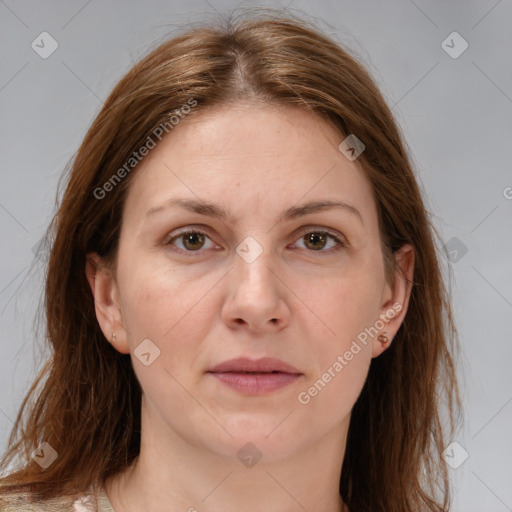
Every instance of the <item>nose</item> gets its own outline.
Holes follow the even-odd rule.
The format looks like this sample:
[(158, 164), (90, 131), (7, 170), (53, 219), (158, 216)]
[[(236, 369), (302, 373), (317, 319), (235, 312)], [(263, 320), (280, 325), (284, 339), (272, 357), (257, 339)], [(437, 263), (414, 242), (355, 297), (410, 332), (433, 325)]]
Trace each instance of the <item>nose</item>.
[(264, 253), (251, 263), (247, 263), (242, 257), (236, 256), (233, 270), (227, 276), (228, 280), (229, 294), (222, 308), (222, 319), (230, 328), (236, 330), (245, 329), (255, 333), (268, 334), (280, 331), (289, 324), (290, 312), (285, 299), (287, 290), (283, 280), (271, 267), (270, 258)]

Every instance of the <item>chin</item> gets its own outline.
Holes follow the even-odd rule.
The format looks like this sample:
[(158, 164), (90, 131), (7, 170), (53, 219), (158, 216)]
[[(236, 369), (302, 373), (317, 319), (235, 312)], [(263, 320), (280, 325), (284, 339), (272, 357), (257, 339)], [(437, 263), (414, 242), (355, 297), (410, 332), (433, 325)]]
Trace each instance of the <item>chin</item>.
[[(222, 452), (228, 451), (225, 455), (232, 456), (234, 451), (239, 457), (246, 452), (254, 451), (256, 456), (260, 451), (266, 460), (285, 458), (296, 452), (300, 444), (305, 442), (296, 426), (290, 418), (286, 418), (288, 412), (277, 417), (273, 416), (257, 417), (246, 415), (233, 417), (224, 424), (226, 428), (233, 437), (223, 436), (223, 444), (219, 447)], [(239, 450), (243, 453), (238, 455)]]

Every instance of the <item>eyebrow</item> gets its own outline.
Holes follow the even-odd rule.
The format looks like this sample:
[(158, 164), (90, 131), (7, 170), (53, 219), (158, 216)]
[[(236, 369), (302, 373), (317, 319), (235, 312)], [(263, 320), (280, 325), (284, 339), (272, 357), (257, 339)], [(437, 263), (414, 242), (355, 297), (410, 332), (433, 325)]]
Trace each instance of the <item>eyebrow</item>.
[[(352, 205), (344, 201), (334, 200), (321, 200), (293, 206), (284, 211), (280, 216), (277, 222), (294, 219), (310, 214), (331, 209), (342, 209), (353, 214), (364, 224), (363, 218), (359, 210)], [(153, 207), (147, 210), (146, 214), (146, 218), (171, 206), (179, 206), (191, 212), (224, 220), (226, 220), (229, 216), (228, 212), (220, 206), (215, 204), (200, 200), (180, 198), (171, 198), (162, 205)]]

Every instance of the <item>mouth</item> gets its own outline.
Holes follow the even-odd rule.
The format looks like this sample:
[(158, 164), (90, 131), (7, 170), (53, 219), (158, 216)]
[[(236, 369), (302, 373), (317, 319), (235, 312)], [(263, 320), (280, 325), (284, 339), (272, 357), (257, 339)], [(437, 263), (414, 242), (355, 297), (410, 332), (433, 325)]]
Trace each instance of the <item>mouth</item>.
[(293, 383), (303, 375), (298, 369), (278, 359), (270, 358), (264, 358), (257, 360), (253, 360), (246, 358), (239, 358), (230, 360), (215, 366), (207, 372), (226, 385), (235, 390), (244, 394), (253, 395), (260, 395), (281, 389)]

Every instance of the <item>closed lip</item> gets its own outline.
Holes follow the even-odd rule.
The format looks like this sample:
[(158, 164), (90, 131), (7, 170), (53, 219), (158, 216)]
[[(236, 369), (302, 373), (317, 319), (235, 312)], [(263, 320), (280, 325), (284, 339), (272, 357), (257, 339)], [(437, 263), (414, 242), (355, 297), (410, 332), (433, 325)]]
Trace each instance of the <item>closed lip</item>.
[(256, 360), (244, 357), (241, 357), (223, 362), (209, 369), (208, 372), (213, 373), (241, 372), (256, 373), (268, 373), (277, 372), (293, 374), (303, 374), (298, 369), (279, 359), (267, 357)]

